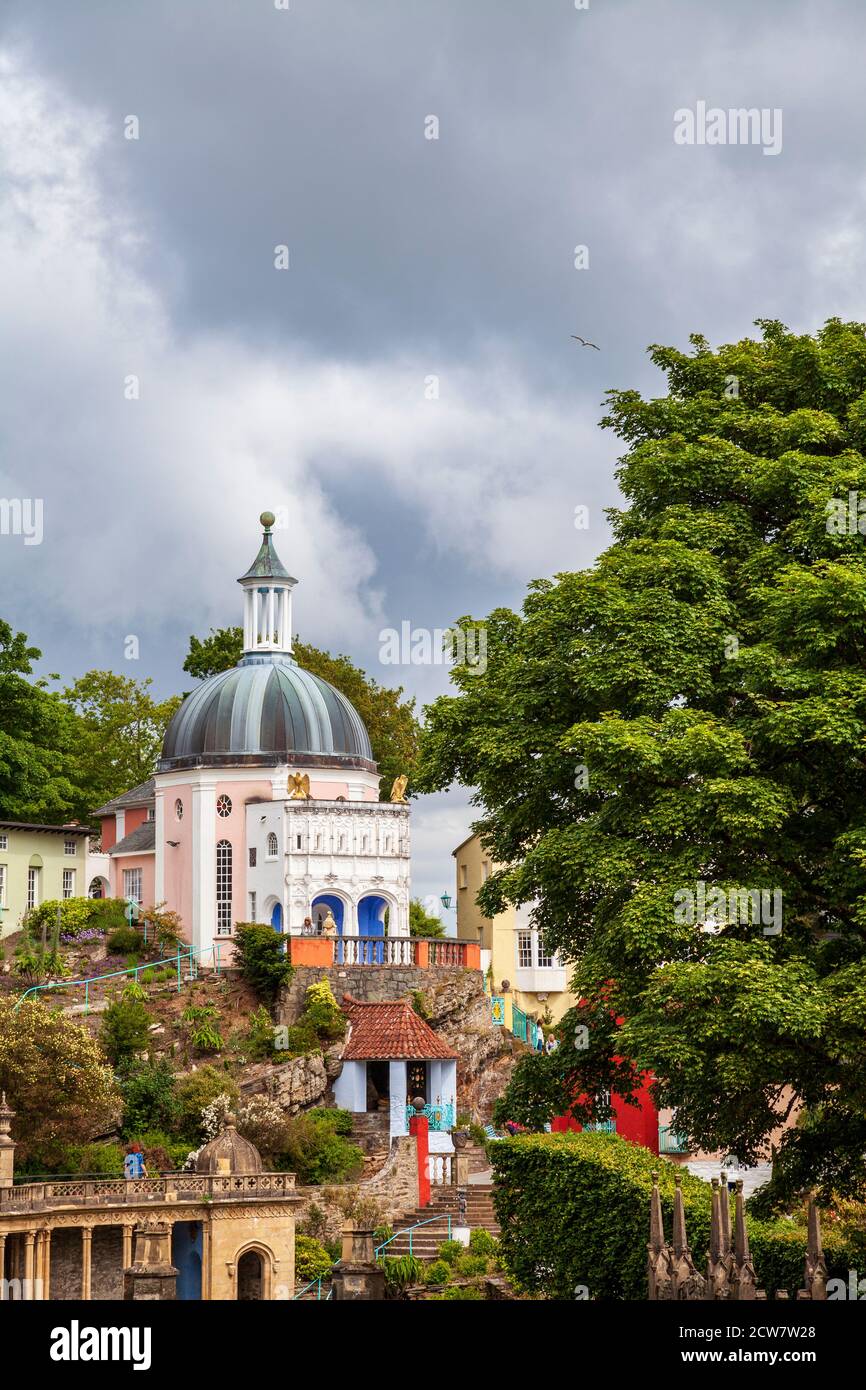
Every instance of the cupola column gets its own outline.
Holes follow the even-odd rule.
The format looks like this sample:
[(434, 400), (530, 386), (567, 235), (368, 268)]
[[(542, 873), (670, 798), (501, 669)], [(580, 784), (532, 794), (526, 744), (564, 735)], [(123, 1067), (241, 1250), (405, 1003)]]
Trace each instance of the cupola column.
[(261, 547), (253, 565), (238, 581), (244, 590), (244, 655), (283, 654), (291, 657), (291, 591), (297, 581), (286, 571), (275, 551), (272, 539), (273, 513), (263, 512), (260, 518), (264, 529)]

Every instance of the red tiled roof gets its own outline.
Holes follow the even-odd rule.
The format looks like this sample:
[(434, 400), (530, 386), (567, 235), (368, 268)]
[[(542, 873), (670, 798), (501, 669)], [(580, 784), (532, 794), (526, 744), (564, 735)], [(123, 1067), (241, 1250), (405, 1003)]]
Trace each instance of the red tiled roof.
[(349, 1040), (344, 1050), (343, 1060), (391, 1059), (396, 1060), (456, 1059), (459, 1055), (446, 1045), (406, 1000), (382, 1003), (369, 1003), (356, 1000), (350, 995), (344, 995), (342, 1005), (350, 1024)]

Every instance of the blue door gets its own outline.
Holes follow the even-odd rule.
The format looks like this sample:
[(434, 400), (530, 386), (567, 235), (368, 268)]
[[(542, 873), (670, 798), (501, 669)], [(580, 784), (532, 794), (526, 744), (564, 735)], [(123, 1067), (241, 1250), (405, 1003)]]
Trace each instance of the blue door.
[(277, 931), (282, 932), (282, 924), (283, 920), (282, 913), (282, 904), (276, 903), (272, 909), (271, 922), (272, 927)]

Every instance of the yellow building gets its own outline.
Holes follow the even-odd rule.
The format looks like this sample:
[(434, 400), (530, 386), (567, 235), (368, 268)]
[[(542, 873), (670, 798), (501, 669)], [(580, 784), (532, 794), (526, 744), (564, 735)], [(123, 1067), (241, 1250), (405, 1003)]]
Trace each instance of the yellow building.
[(453, 851), (456, 863), (457, 937), (462, 940), (480, 942), (482, 968), (490, 982), (491, 993), (505, 997), (505, 1025), (512, 1028), (514, 1007), (540, 1022), (549, 1017), (555, 1024), (576, 1000), (567, 987), (568, 971), (558, 954), (547, 952), (541, 934), (531, 926), (531, 904), (517, 909), (510, 907), (493, 919), (484, 916), (476, 901), (479, 890), (495, 868), (477, 835), (472, 835)]

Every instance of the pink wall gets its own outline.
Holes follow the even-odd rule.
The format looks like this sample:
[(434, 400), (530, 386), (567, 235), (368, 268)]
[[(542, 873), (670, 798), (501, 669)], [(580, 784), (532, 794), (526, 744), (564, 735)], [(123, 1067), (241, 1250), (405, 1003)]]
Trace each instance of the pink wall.
[(111, 858), (110, 894), (115, 897), (124, 897), (123, 884), (123, 870), (142, 868), (142, 906), (149, 907), (154, 905), (155, 863), (155, 853), (136, 855), (123, 855)]

